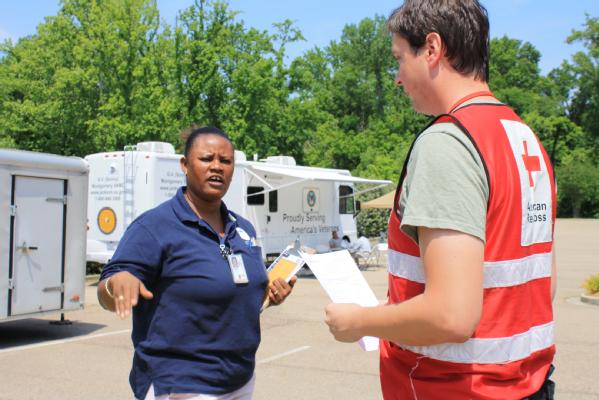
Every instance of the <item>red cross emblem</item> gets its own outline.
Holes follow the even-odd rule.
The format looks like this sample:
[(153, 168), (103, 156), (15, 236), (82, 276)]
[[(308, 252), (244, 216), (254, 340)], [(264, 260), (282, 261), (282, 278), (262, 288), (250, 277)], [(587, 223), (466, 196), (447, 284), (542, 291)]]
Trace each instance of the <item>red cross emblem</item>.
[(523, 142), (524, 148), (524, 153), (522, 156), (525, 167), (528, 172), (529, 181), (530, 187), (534, 187), (534, 182), (532, 176), (532, 172), (537, 172), (541, 171), (540, 164), (540, 158), (537, 156), (532, 156), (528, 154), (527, 143), (526, 141)]

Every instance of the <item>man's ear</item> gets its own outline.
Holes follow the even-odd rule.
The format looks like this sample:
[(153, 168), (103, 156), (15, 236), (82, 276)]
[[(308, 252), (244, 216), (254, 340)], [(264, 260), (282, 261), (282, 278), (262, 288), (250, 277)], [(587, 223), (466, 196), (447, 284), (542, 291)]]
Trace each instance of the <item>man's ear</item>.
[(435, 32), (430, 32), (426, 37), (425, 41), (424, 48), (426, 59), (432, 67), (438, 65), (440, 61), (444, 55), (443, 42), (439, 34)]

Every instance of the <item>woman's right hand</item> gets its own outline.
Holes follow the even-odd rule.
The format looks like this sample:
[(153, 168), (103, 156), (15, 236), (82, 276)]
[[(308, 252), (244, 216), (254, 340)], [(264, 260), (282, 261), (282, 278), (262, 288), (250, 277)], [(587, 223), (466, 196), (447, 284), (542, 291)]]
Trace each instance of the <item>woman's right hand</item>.
[(147, 300), (152, 299), (153, 295), (138, 278), (128, 272), (124, 271), (112, 275), (106, 283), (108, 284), (108, 293), (112, 293), (114, 304), (114, 310), (121, 319), (124, 319), (130, 315), (132, 307), (134, 307), (138, 304), (139, 296)]

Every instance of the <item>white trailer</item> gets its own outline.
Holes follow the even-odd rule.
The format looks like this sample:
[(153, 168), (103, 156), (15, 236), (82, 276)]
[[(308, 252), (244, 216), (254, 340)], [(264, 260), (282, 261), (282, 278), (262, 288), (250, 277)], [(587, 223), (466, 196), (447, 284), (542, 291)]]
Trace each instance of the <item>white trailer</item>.
[(6, 266), (0, 269), (0, 322), (37, 316), (41, 314), (78, 310), (83, 308), (85, 297), (86, 251), (86, 225), (88, 164), (81, 158), (14, 150), (0, 149), (0, 204), (0, 264)]
[[(373, 180), (350, 176), (350, 171), (344, 170), (297, 166), (294, 159), (288, 156), (269, 157), (262, 161), (248, 161), (242, 151), (235, 151), (235, 170), (231, 184), (224, 200), (229, 208), (252, 222), (257, 232), (257, 242), (262, 246), (263, 256), (277, 255), (288, 245), (298, 239), (304, 245), (318, 249), (327, 250), (332, 229), (356, 239), (354, 183), (369, 184), (370, 190), (391, 183), (385, 180)], [(109, 260), (126, 228), (132, 220), (143, 212), (171, 198), (179, 187), (186, 183), (179, 162), (181, 155), (176, 155), (172, 145), (160, 142), (145, 142), (127, 148), (123, 151), (93, 154), (86, 157), (90, 165), (90, 185), (88, 213), (89, 224), (87, 260), (104, 263)]]

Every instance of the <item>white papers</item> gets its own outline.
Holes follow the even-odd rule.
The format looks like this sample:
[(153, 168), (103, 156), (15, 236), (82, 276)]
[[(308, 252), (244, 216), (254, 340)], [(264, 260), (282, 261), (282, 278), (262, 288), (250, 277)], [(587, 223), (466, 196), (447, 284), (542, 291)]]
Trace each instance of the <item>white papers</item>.
[[(314, 274), (325, 291), (334, 303), (354, 303), (365, 307), (377, 306), (379, 302), (358, 268), (353, 259), (347, 250), (318, 254), (301, 254), (311, 270)], [(375, 337), (363, 337), (359, 342), (361, 347), (367, 351), (378, 350), (379, 339)]]

